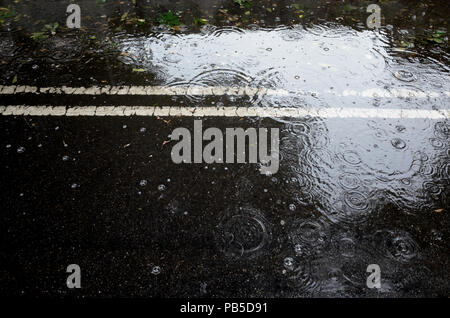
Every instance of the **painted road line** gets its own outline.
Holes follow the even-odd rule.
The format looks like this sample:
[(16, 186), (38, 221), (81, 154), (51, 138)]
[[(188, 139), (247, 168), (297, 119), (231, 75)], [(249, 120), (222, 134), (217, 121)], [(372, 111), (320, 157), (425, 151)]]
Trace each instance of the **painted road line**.
[(393, 89), (389, 90), (377, 88), (371, 88), (360, 91), (352, 90), (346, 90), (339, 92), (332, 90), (325, 91), (321, 93), (312, 91), (296, 90), (292, 91), (281, 89), (246, 87), (206, 86), (189, 85), (167, 86), (103, 86), (81, 87), (66, 87), (68, 86), (56, 87), (16, 86), (0, 86), (0, 95), (29, 94), (70, 95), (122, 95), (151, 96), (180, 96), (184, 95), (193, 96), (258, 96), (266, 95), (271, 96), (309, 95), (312, 96), (327, 95), (329, 94), (340, 97), (349, 97), (354, 96), (374, 98), (429, 98), (450, 97), (450, 92), (446, 91), (440, 92), (427, 92), (409, 89)]
[(83, 116), (144, 116), (154, 117), (158, 116), (163, 117), (253, 117), (272, 118), (276, 117), (299, 118), (305, 117), (336, 118), (376, 118), (399, 119), (446, 119), (450, 118), (450, 109), (436, 110), (400, 109), (344, 108), (303, 109), (297, 108), (274, 108), (252, 107), (186, 107), (166, 106), (162, 107), (144, 106), (87, 106), (77, 107), (55, 106), (37, 106), (15, 105), (13, 106), (0, 106), (0, 115), (5, 116), (66, 116), (70, 117)]

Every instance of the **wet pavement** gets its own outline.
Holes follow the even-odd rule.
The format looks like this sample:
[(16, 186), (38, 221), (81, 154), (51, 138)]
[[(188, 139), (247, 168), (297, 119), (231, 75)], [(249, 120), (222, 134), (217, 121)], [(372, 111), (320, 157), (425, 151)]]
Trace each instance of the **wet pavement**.
[[(286, 297), (449, 297), (450, 122), (448, 116), (450, 97), (450, 56), (447, 28), (450, 5), (447, 1), (380, 1), (382, 25), (378, 31), (366, 27), (368, 1), (106, 1), (76, 1), (82, 9), (82, 28), (74, 31), (65, 27), (67, 1), (19, 1), (0, 1), (0, 106), (64, 106), (68, 107), (115, 106), (254, 108), (294, 108), (307, 112), (307, 117), (207, 116), (201, 118), (181, 116), (0, 116), (1, 192), (0, 237), (0, 294), (39, 296)], [(202, 119), (204, 128), (280, 128), (280, 168), (274, 175), (261, 175), (259, 164), (174, 164), (171, 158), (173, 129), (184, 126), (193, 132), (194, 119)], [(66, 287), (66, 266), (78, 263), (82, 272), (82, 288), (74, 291)], [(381, 271), (381, 289), (369, 289), (366, 284), (369, 264), (379, 264)], [(348, 116), (310, 116), (315, 110), (345, 109)], [(395, 111), (421, 111), (422, 116), (393, 116)], [(367, 116), (368, 108), (381, 116)]]

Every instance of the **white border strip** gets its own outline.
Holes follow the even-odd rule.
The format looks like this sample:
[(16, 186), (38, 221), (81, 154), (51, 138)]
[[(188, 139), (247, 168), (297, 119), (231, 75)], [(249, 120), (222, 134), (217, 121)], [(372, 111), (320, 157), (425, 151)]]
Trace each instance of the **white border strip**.
[[(59, 87), (13, 86), (4, 86), (0, 85), (0, 95), (8, 95), (28, 93), (33, 94), (76, 95), (132, 95), (143, 96), (147, 95), (156, 96), (175, 96), (179, 95), (200, 96), (249, 96), (262, 95), (279, 96), (300, 95), (309, 95), (318, 96), (318, 92), (298, 90), (292, 91), (281, 89), (259, 88), (252, 87), (200, 86), (193, 85), (183, 86), (104, 86), (82, 87), (69, 87), (65, 86)], [(324, 91), (323, 94), (330, 94), (342, 97), (355, 96), (375, 98), (429, 98), (450, 97), (450, 91), (445, 91), (441, 93), (428, 91), (430, 92), (407, 89), (396, 89), (388, 90), (376, 88), (372, 88), (361, 91), (349, 90), (345, 90), (341, 92), (331, 91)]]
[(403, 119), (446, 119), (450, 118), (450, 109), (436, 110), (400, 109), (347, 108), (300, 109), (298, 108), (273, 108), (251, 107), (181, 107), (169, 106), (161, 107), (139, 106), (87, 106), (77, 107), (55, 106), (36, 106), (16, 105), (14, 106), (0, 106), (0, 115), (5, 116), (67, 116), (71, 117), (80, 116), (146, 116), (175, 117), (179, 116), (184, 117), (253, 117), (272, 118), (277, 117), (300, 118), (305, 117), (336, 118), (380, 118)]

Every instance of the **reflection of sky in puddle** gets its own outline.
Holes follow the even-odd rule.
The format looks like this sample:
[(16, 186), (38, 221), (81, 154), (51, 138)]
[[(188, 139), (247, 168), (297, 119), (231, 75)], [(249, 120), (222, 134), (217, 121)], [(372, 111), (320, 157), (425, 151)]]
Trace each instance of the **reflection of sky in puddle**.
[[(268, 30), (212, 29), (200, 34), (178, 35), (160, 34), (156, 37), (118, 39), (120, 50), (128, 54), (120, 58), (125, 62), (155, 72), (163, 83), (202, 86), (262, 87), (281, 89), (292, 93), (288, 96), (265, 96), (245, 106), (257, 104), (272, 107), (348, 107), (428, 109), (448, 108), (449, 97), (445, 95), (450, 89), (446, 67), (430, 59), (408, 57), (391, 53), (387, 34), (368, 31), (360, 31), (334, 25), (333, 28), (318, 26), (308, 29), (299, 27)], [(421, 208), (431, 209), (446, 205), (444, 180), (448, 180), (449, 125), (444, 121), (421, 119), (343, 119), (337, 120), (301, 119), (295, 122), (286, 121), (288, 131), (281, 145), (281, 172), (275, 176), (280, 188), (295, 205), (314, 205), (331, 220), (349, 224), (364, 222), (377, 209), (393, 204), (406, 212), (413, 212)], [(296, 91), (318, 92), (299, 96)]]
[[(286, 135), (281, 147), (283, 176), (287, 180), (295, 178), (294, 182), (280, 184), (294, 200), (295, 204), (318, 204), (322, 213), (334, 221), (341, 221), (345, 223), (357, 223), (366, 221), (372, 212), (389, 204), (393, 204), (408, 214), (423, 209), (431, 209), (447, 205), (445, 194), (445, 183), (448, 178), (449, 162), (448, 150), (449, 124), (443, 121), (418, 120), (375, 120), (357, 119), (323, 120), (300, 120), (294, 123), (287, 124), (291, 133)], [(306, 197), (297, 194), (307, 193)]]
[[(280, 89), (292, 92), (315, 92), (321, 96), (314, 94), (291, 100), (282, 100), (266, 96), (266, 104), (278, 105), (282, 107), (284, 103), (301, 103), (332, 107), (359, 106), (419, 108), (421, 109), (444, 108), (450, 89), (449, 78), (446, 67), (430, 59), (408, 57), (408, 52), (403, 56), (391, 53), (387, 34), (356, 30), (334, 25), (330, 27), (324, 25), (306, 29), (300, 26), (270, 30), (242, 30), (235, 28), (212, 28), (201, 34), (188, 34), (182, 35), (160, 34), (155, 37), (117, 38), (120, 50), (127, 55), (120, 58), (123, 62), (141, 67), (155, 73), (164, 84), (187, 83), (191, 85), (214, 86), (219, 85), (265, 87)], [(386, 97), (391, 95), (401, 96), (394, 102)]]
[[(446, 237), (445, 222), (430, 221), (433, 210), (449, 208), (450, 152), (450, 125), (449, 120), (360, 118), (336, 119), (301, 118), (287, 120), (275, 119), (282, 122), (280, 171), (273, 176), (251, 176), (249, 165), (243, 165), (241, 172), (232, 177), (227, 173), (213, 181), (222, 185), (219, 197), (227, 198), (227, 209), (239, 211), (216, 222), (207, 238), (215, 237), (219, 248), (230, 259), (262, 260), (261, 267), (275, 265), (269, 270), (271, 275), (281, 267), (285, 271), (286, 283), (294, 285), (290, 296), (318, 290), (336, 295), (336, 291), (351, 292), (356, 284), (367, 293), (365, 285), (367, 264), (374, 262), (382, 264), (385, 290), (400, 288), (389, 282), (394, 274), (422, 284), (424, 267), (436, 264), (423, 240), (418, 234), (419, 228), (423, 236), (436, 236), (437, 247), (445, 246), (440, 237)], [(302, 27), (247, 30), (207, 27), (199, 34), (162, 34), (136, 37), (125, 33), (114, 38), (122, 53), (120, 60), (134, 68), (142, 68), (157, 75), (158, 84), (190, 86), (194, 92), (196, 86), (266, 87), (289, 92), (288, 96), (266, 95), (244, 103), (242, 99), (221, 100), (225, 106), (314, 107), (449, 109), (450, 92), (449, 68), (426, 56), (391, 48), (389, 31), (360, 31), (336, 25), (318, 25), (311, 28)], [(191, 189), (184, 184), (178, 194), (169, 193), (170, 186), (158, 185), (158, 202), (168, 201), (166, 207), (175, 215), (184, 211)], [(60, 57), (54, 50), (63, 51), (65, 60), (75, 61), (84, 50), (76, 42), (55, 38), (48, 39), (52, 59)], [(8, 39), (0, 50), (6, 58), (15, 56), (15, 43)], [(203, 191), (211, 179), (196, 179), (192, 187), (197, 195)], [(245, 125), (266, 126), (267, 122), (252, 118), (229, 126)], [(398, 216), (413, 215), (417, 221), (413, 225), (402, 219), (402, 226), (394, 221)], [(189, 100), (199, 106), (216, 99), (197, 97)], [(166, 224), (168, 216), (155, 213), (151, 217)], [(182, 214), (185, 219), (205, 211), (200, 210)], [(146, 179), (139, 179), (139, 188), (150, 187)], [(180, 242), (180, 237), (171, 231), (170, 238)], [(169, 170), (158, 169), (165, 179)], [(73, 182), (71, 189), (76, 191), (81, 186)], [(143, 176), (151, 170), (145, 165)], [(132, 160), (127, 155), (125, 167)], [(178, 176), (171, 176), (174, 185)], [(180, 248), (179, 258), (185, 255)], [(18, 148), (19, 155), (26, 148)], [(408, 270), (419, 273), (414, 276)]]

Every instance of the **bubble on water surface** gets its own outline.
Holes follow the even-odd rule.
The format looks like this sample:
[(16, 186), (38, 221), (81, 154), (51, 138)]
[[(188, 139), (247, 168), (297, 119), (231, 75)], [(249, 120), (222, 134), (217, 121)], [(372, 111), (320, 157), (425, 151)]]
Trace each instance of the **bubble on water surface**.
[(408, 71), (404, 70), (401, 70), (394, 72), (394, 77), (404, 82), (412, 82), (416, 80), (416, 78), (414, 74)]
[(410, 234), (404, 231), (396, 230), (380, 230), (375, 233), (373, 237), (373, 243), (378, 252), (387, 257), (393, 259), (402, 263), (407, 263), (411, 261), (419, 255), (419, 246), (411, 236)]
[(283, 262), (284, 267), (287, 269), (292, 270), (294, 265), (294, 261), (292, 257), (286, 257)]
[(154, 275), (159, 275), (161, 273), (161, 269), (160, 266), (155, 266), (152, 268), (152, 272), (150, 272)]
[(400, 150), (405, 148), (406, 146), (406, 142), (399, 138), (395, 138), (391, 140), (391, 143), (393, 147)]

